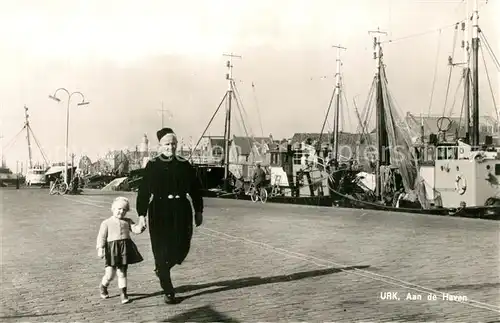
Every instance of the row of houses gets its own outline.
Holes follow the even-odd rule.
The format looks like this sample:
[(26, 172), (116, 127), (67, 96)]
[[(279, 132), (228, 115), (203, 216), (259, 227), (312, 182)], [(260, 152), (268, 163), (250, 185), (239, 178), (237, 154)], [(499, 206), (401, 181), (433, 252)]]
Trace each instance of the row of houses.
[[(274, 139), (271, 133), (268, 137), (247, 137), (233, 135), (229, 145), (229, 164), (253, 165), (257, 162), (267, 165), (277, 162), (271, 159), (276, 155), (270, 152), (283, 152), (288, 150), (289, 146), (294, 153), (293, 158), (293, 164), (299, 165), (305, 152), (304, 143), (318, 148), (325, 157), (333, 152), (332, 133), (295, 133), (290, 139)], [(110, 150), (104, 157), (93, 163), (87, 158), (83, 158), (80, 162), (80, 168), (85, 169), (89, 172), (126, 172), (143, 167), (146, 160), (158, 154), (155, 147), (149, 147), (149, 142), (145, 134), (141, 142), (134, 151)], [(191, 158), (195, 163), (212, 164), (216, 165), (224, 163), (225, 142), (223, 136), (207, 136), (202, 138), (195, 150), (190, 147), (182, 145), (178, 148), (178, 153), (187, 158)], [(339, 133), (339, 140), (340, 154), (346, 157), (352, 157), (352, 153), (356, 151), (357, 157), (368, 158), (366, 148), (376, 142), (376, 134), (373, 130), (370, 134)], [(431, 133), (439, 133), (437, 126), (438, 115), (421, 118), (408, 113), (406, 117), (406, 124), (411, 128), (414, 135), (418, 133), (422, 123), (427, 137)], [(480, 124), (482, 137), (489, 135), (496, 137), (500, 131), (497, 121), (489, 117), (481, 117)], [(464, 135), (463, 120), (451, 117), (452, 124), (447, 136)], [(349, 151), (345, 151), (346, 147)]]
[[(458, 116), (449, 116), (445, 117), (450, 121), (439, 120), (444, 117), (440, 115), (418, 116), (408, 112), (405, 119), (409, 127), (413, 130), (412, 132), (415, 137), (420, 137), (421, 126), (423, 125), (425, 134), (424, 139), (429, 141), (429, 134), (442, 134), (445, 140), (453, 140), (457, 138), (466, 138), (466, 122), (464, 116), (456, 117)], [(497, 119), (490, 116), (480, 116), (479, 121), (480, 142), (484, 142), (486, 136), (492, 136), (494, 140), (499, 137), (500, 131), (500, 124)], [(444, 134), (439, 127), (439, 123), (441, 123), (441, 128), (446, 128), (451, 120), (449, 128)]]
[[(271, 152), (283, 152), (288, 150), (289, 148), (295, 152), (294, 160), (294, 164), (300, 164), (301, 153), (304, 149), (304, 144), (310, 145), (318, 148), (325, 155), (332, 152), (332, 135), (329, 133), (296, 133), (289, 139), (284, 139), (278, 140), (273, 138), (272, 134), (267, 137), (253, 137), (233, 136), (229, 146), (229, 155), (230, 163), (243, 164), (254, 164), (258, 162), (265, 164), (273, 164)], [(223, 162), (225, 147), (224, 137), (206, 137), (201, 140), (199, 147), (192, 153), (192, 157), (195, 162), (209, 161), (218, 162)], [(365, 145), (375, 141), (375, 134), (364, 135), (348, 133), (339, 133), (339, 145), (351, 147), (358, 145)]]
[[(251, 137), (233, 136), (229, 147), (230, 163), (245, 164), (253, 164), (258, 161), (267, 164), (272, 163), (270, 151), (286, 151), (289, 144), (294, 152), (294, 164), (299, 164), (304, 150), (302, 145), (307, 144), (320, 148), (325, 155), (333, 151), (332, 133), (295, 133), (291, 138), (278, 140), (273, 138), (272, 133), (267, 137)], [(222, 137), (209, 137), (203, 138), (198, 149), (193, 152), (194, 160), (198, 159), (200, 163), (209, 161), (218, 162), (223, 161), (224, 141)], [(376, 142), (376, 134), (375, 130), (367, 134), (339, 133), (340, 154), (342, 155), (342, 148), (349, 148), (351, 155), (355, 150), (359, 155), (364, 153), (367, 148)], [(405, 117), (406, 124), (412, 131), (413, 139), (419, 139), (420, 125), (424, 123), (425, 140), (429, 140), (430, 133), (436, 134), (440, 133), (437, 124), (440, 116), (417, 117), (409, 113)], [(485, 136), (500, 137), (500, 126), (497, 120), (488, 116), (481, 116), (480, 121), (480, 129), (481, 137), (484, 141)], [(465, 138), (464, 121), (457, 117), (450, 117), (451, 126), (447, 133), (447, 140), (457, 136)]]

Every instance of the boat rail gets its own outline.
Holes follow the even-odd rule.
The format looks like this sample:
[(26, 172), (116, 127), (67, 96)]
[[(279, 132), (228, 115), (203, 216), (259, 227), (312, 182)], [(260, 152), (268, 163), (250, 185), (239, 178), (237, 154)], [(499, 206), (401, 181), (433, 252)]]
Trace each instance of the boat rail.
[(205, 156), (191, 156), (191, 158), (189, 160), (194, 164), (221, 164), (222, 160), (223, 159), (219, 157)]

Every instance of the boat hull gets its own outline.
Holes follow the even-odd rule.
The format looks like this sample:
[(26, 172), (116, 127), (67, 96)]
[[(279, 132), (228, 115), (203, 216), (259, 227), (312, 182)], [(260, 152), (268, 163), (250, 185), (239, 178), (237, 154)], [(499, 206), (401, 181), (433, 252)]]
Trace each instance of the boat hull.
[[(500, 206), (488, 206), (457, 208), (438, 208), (426, 209), (406, 207), (393, 207), (371, 202), (353, 199), (341, 194), (337, 194), (333, 193), (333, 196), (302, 196), (298, 197), (282, 196), (269, 197), (266, 203), (274, 203), (328, 207), (336, 207), (395, 212), (413, 214), (423, 214), (441, 216), (449, 216), (484, 219), (495, 220), (500, 220)], [(196, 165), (197, 172), (203, 187), (203, 197), (208, 198), (213, 198), (236, 199), (240, 200), (251, 201), (250, 196), (245, 194), (228, 193), (221, 190), (223, 182), (224, 168), (215, 166), (203, 165)], [(136, 175), (136, 181), (140, 182), (140, 171)]]
[[(298, 197), (279, 196), (268, 198), (267, 203), (275, 203), (301, 205), (319, 206), (324, 207), (336, 207), (379, 211), (394, 212), (412, 214), (420, 214), (442, 216), (472, 218), (492, 220), (500, 220), (500, 206), (483, 206), (459, 208), (435, 208), (429, 209), (394, 207), (365, 201), (355, 200), (345, 198), (340, 200), (331, 198), (328, 196), (313, 197), (309, 196)], [(234, 199), (251, 201), (250, 195), (237, 195), (233, 193), (227, 193), (205, 190), (203, 196), (209, 198), (215, 198)]]
[[(327, 196), (317, 196), (319, 197), (309, 196), (296, 197), (286, 196), (276, 196), (274, 197), (268, 197), (266, 204), (267, 203), (294, 204), (297, 205), (307, 205), (316, 206), (331, 207), (332, 203), (331, 199)], [(251, 201), (250, 195), (244, 195), (232, 193), (224, 193), (206, 190), (203, 195), (204, 197), (213, 198), (235, 199), (242, 200)]]

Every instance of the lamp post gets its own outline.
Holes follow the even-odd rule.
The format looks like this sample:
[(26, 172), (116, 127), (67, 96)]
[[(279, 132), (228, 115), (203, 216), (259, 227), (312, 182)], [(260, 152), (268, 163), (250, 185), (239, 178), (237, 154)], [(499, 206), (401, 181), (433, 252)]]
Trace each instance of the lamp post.
[(19, 161), (16, 161), (16, 189), (19, 189), (20, 187), (19, 171)]
[(66, 131), (65, 154), (65, 163), (64, 176), (65, 176), (64, 180), (66, 185), (68, 186), (68, 169), (67, 171), (68, 165), (68, 150), (69, 128), (69, 111), (71, 99), (73, 95), (77, 94), (81, 96), (82, 100), (81, 102), (77, 104), (78, 106), (85, 105), (89, 104), (89, 102), (86, 102), (84, 96), (81, 92), (77, 91), (70, 93), (67, 89), (63, 88), (60, 88), (55, 91), (53, 95), (49, 95), (49, 98), (58, 102), (62, 101), (57, 97), (57, 93), (60, 91), (65, 91), (68, 96), (67, 104), (66, 119)]
[(73, 178), (74, 174), (74, 162), (75, 154), (73, 153), (72, 152), (70, 156), (71, 158), (71, 170), (70, 175), (71, 179)]

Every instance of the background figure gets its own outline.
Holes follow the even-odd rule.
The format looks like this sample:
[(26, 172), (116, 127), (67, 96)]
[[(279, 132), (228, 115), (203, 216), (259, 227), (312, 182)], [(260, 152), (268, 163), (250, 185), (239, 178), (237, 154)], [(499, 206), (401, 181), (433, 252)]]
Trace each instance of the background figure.
[(260, 190), (266, 179), (266, 175), (265, 171), (261, 168), (261, 166), (260, 162), (257, 162), (255, 171), (253, 175), (253, 179), (255, 187), (257, 191), (260, 195)]
[(78, 194), (79, 190), (80, 180), (79, 174), (77, 173), (76, 173), (72, 181), (71, 190), (70, 194)]
[[(155, 261), (157, 275), (159, 278), (161, 287), (164, 291), (164, 301), (170, 304), (176, 304), (175, 291), (171, 279), (170, 270), (177, 264), (181, 264), (188, 255), (193, 231), (193, 213), (191, 204), (187, 198), (187, 193), (191, 197), (195, 213), (195, 222), (198, 227), (202, 222), (203, 202), (201, 192), (201, 185), (198, 179), (194, 167), (185, 159), (176, 155), (177, 139), (172, 129), (164, 128), (156, 133), (160, 144), (160, 155), (149, 161), (144, 170), (143, 177), (138, 189), (137, 202), (136, 208), (139, 216), (139, 224), (146, 228), (145, 217), (147, 213), (149, 217), (149, 229), (152, 249)], [(153, 198), (150, 203), (151, 194)]]

